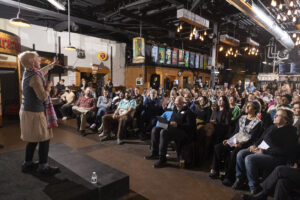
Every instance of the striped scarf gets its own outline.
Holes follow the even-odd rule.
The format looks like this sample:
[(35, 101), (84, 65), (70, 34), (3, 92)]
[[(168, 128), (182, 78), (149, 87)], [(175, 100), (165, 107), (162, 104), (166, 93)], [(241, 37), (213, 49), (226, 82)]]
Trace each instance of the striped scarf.
[[(47, 124), (48, 128), (57, 127), (58, 125), (57, 121), (57, 117), (51, 100), (50, 96), (48, 96), (44, 103), (45, 107), (45, 113), (47, 121)], [(46, 81), (42, 72), (38, 70), (34, 70), (35, 73), (42, 78), (44, 87), (46, 87)]]

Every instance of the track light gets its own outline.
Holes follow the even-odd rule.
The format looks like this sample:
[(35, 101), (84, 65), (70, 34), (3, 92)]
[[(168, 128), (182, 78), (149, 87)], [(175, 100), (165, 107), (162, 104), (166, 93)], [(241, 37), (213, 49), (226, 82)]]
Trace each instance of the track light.
[(20, 0), (19, 0), (18, 9), (17, 17), (15, 18), (10, 19), (9, 23), (15, 26), (20, 27), (31, 27), (31, 24), (26, 20), (19, 17), (20, 13)]
[(57, 0), (47, 0), (47, 1), (57, 8), (59, 10), (65, 11), (65, 6)]

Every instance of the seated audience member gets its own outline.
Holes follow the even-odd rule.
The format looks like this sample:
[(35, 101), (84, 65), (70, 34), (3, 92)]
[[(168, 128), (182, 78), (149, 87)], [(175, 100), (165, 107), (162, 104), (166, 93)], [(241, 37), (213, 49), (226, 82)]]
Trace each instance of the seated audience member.
[(262, 132), (266, 130), (267, 128), (273, 124), (273, 122), (269, 113), (267, 113), (267, 104), (260, 98), (256, 99), (260, 102), (261, 106), (261, 111), (259, 115), (258, 113), (258, 117), (261, 119), (262, 123), (262, 130), (261, 130)]
[(92, 129), (99, 128), (101, 126), (102, 122), (102, 118), (110, 107), (111, 107), (111, 103), (112, 101), (109, 95), (109, 91), (106, 89), (104, 89), (103, 92), (103, 96), (101, 96), (98, 98), (97, 105), (98, 110), (97, 112), (95, 124), (94, 122), (90, 127)]
[(300, 102), (300, 96), (298, 95), (293, 95), (292, 102), (292, 104), (296, 102)]
[(207, 140), (209, 140), (213, 139), (213, 143), (215, 144), (220, 143), (224, 140), (229, 130), (230, 125), (231, 117), (232, 116), (230, 111), (229, 104), (228, 100), (226, 96), (221, 96), (218, 101), (218, 103), (217, 108), (213, 110), (210, 121), (213, 125), (213, 128), (212, 135), (207, 134)]
[(143, 105), (143, 109), (142, 116), (144, 128), (143, 129), (143, 134), (146, 134), (146, 136), (148, 132), (151, 132), (151, 129), (155, 126), (156, 122), (156, 116), (160, 116), (162, 114), (162, 110), (161, 101), (157, 96), (157, 91), (154, 89), (153, 88), (150, 92), (150, 96), (145, 99)]
[(72, 115), (72, 107), (74, 103), (76, 97), (74, 93), (67, 87), (66, 86), (65, 91), (61, 96), (60, 98), (61, 98), (64, 104), (61, 106), (60, 110), (62, 114), (63, 117), (62, 120), (67, 120), (65, 119), (69, 118), (67, 117)]
[(300, 197), (300, 172), (299, 165), (300, 167), (300, 162), (298, 161), (294, 166), (293, 168), (288, 166), (277, 166), (269, 176), (265, 179), (261, 185), (262, 189), (262, 191), (256, 194), (252, 195), (245, 194), (241, 196), (243, 200), (267, 200), (267, 197), (273, 193), (274, 190), (274, 200), (292, 200), (296, 198), (294, 197)]
[(121, 100), (124, 99), (125, 93), (124, 91), (119, 91), (117, 96), (115, 96), (112, 100), (111, 109), (114, 111), (117, 109)]
[(108, 114), (103, 116), (102, 118), (103, 128), (104, 138), (101, 139), (101, 141), (111, 140), (111, 134), (113, 130), (114, 127), (118, 127), (117, 134), (117, 144), (123, 144), (122, 138), (125, 127), (132, 118), (136, 107), (136, 102), (134, 99), (130, 99), (130, 95), (128, 90), (125, 93), (125, 98), (121, 100), (118, 107), (113, 114)]
[(65, 92), (65, 85), (64, 84), (65, 80), (63, 79), (59, 80), (59, 81), (56, 86), (56, 88), (57, 88), (59, 93), (61, 93)]
[(134, 90), (134, 94), (133, 98), (136, 102), (136, 107), (134, 115), (134, 118), (138, 119), (137, 120), (137, 124), (140, 132), (143, 131), (143, 121), (141, 117), (141, 116), (143, 109), (143, 105), (144, 99), (142, 95), (140, 93), (140, 88), (138, 87), (137, 86)]
[(75, 106), (71, 107), (75, 115), (76, 113), (77, 119), (77, 126), (82, 136), (84, 136), (86, 135), (85, 131), (86, 127), (86, 116), (89, 111), (94, 111), (96, 108), (96, 102), (92, 95), (92, 91), (90, 87), (87, 87), (84, 92), (84, 95), (81, 95), (78, 100)]
[(188, 107), (184, 105), (184, 97), (178, 96), (175, 101), (176, 106), (171, 117), (168, 128), (164, 129), (159, 127), (153, 127), (151, 135), (151, 146), (152, 148), (151, 155), (144, 157), (148, 160), (159, 159), (158, 161), (154, 163), (154, 167), (157, 168), (164, 167), (167, 161), (166, 156), (168, 143), (173, 140), (176, 141), (179, 151), (184, 143), (188, 143), (192, 140), (195, 129), (195, 118), (193, 113)]
[(278, 108), (282, 107), (286, 107), (291, 108), (291, 105), (290, 104), (292, 100), (292, 96), (288, 94), (284, 94), (286, 95), (281, 96), (280, 101), (280, 105), (279, 105), (273, 109), (270, 113), (272, 120), (274, 120), (274, 115), (275, 115)]
[(176, 90), (175, 91), (174, 89), (170, 91), (170, 95), (166, 103), (164, 104), (166, 105), (162, 105), (162, 107), (165, 111), (169, 110), (173, 110), (175, 106), (175, 100), (177, 95)]
[(81, 81), (81, 83), (77, 91), (77, 95), (78, 97), (82, 95), (82, 93), (83, 95), (85, 90), (88, 86), (88, 84), (85, 78), (82, 78)]
[(239, 118), (240, 114), (240, 110), (238, 106), (236, 104), (237, 98), (235, 96), (231, 96), (229, 99), (230, 110), (232, 114), (232, 115), (231, 121), (233, 122), (237, 122), (235, 121)]
[(275, 167), (279, 165), (285, 165), (287, 161), (293, 157), (297, 151), (298, 137), (296, 132), (296, 128), (292, 126), (293, 122), (293, 112), (286, 108), (279, 108), (276, 113), (274, 120), (274, 125), (269, 127), (255, 144), (246, 149), (239, 151), (236, 162), (236, 180), (233, 186), (234, 189), (240, 189), (245, 181), (246, 175), (248, 179), (248, 183), (250, 190), (250, 194), (255, 194), (259, 192), (259, 181), (260, 175), (266, 176), (270, 174)]
[(196, 101), (195, 100), (196, 129), (196, 141), (194, 145), (195, 163), (195, 164), (199, 166), (202, 162), (206, 160), (205, 155), (209, 152), (205, 152), (206, 142), (206, 135), (205, 126), (210, 120), (212, 111), (209, 105), (208, 104), (208, 98), (204, 96), (203, 96), (199, 98), (198, 102)]
[(299, 137), (300, 135), (300, 101), (298, 102), (293, 103), (293, 108), (294, 118), (293, 127), (294, 125), (297, 129), (297, 133)]
[(185, 105), (189, 107), (191, 111), (195, 113), (195, 105), (192, 101), (192, 94), (188, 91), (189, 92), (185, 92), (184, 95), (184, 99)]
[(261, 120), (256, 116), (260, 112), (261, 106), (258, 101), (249, 101), (246, 107), (246, 114), (241, 117), (237, 123), (235, 131), (233, 133), (234, 135), (230, 138), (226, 140), (219, 144), (215, 145), (213, 160), (213, 168), (212, 172), (209, 176), (214, 179), (219, 178), (219, 174), (221, 166), (221, 161), (226, 158), (230, 153), (230, 158), (226, 164), (228, 166), (226, 170), (226, 178), (221, 182), (225, 185), (230, 186), (234, 183), (235, 176), (235, 172), (236, 156), (240, 149), (248, 148), (252, 144), (260, 137), (261, 131), (260, 132), (261, 124)]

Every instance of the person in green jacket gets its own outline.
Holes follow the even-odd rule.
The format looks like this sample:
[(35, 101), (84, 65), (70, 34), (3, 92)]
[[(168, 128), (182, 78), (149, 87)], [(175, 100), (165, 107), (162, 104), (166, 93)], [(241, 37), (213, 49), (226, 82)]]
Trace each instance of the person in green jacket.
[(240, 109), (236, 104), (237, 98), (235, 96), (231, 96), (229, 99), (230, 108), (232, 115), (231, 121), (234, 122), (239, 118), (240, 114)]

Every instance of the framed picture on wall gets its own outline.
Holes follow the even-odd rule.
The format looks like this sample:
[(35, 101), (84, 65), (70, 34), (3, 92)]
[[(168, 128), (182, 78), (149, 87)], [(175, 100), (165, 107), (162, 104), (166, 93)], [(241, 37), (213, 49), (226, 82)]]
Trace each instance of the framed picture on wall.
[(191, 68), (195, 68), (195, 53), (190, 53), (190, 57), (189, 62), (190, 63), (189, 67)]
[(166, 64), (170, 65), (172, 62), (172, 50), (169, 48), (167, 48), (166, 53)]
[(196, 54), (195, 59), (195, 68), (199, 69), (197, 68), (199, 68), (200, 56), (199, 54)]
[(178, 52), (178, 63), (180, 66), (184, 66), (185, 63), (184, 58), (184, 50), (181, 50), (181, 48)]
[(165, 49), (164, 47), (159, 47), (158, 58), (160, 64), (164, 64), (165, 62), (165, 57), (166, 59), (165, 52), (166, 54)]
[(155, 46), (152, 46), (151, 56), (152, 60), (152, 62), (157, 63), (158, 61), (158, 46), (154, 45)]
[(189, 51), (185, 51), (185, 55), (184, 62), (185, 60), (184, 64), (185, 62), (185, 67), (189, 67)]
[(176, 49), (173, 49), (172, 54), (172, 65), (177, 65), (178, 55), (178, 49), (174, 48)]

